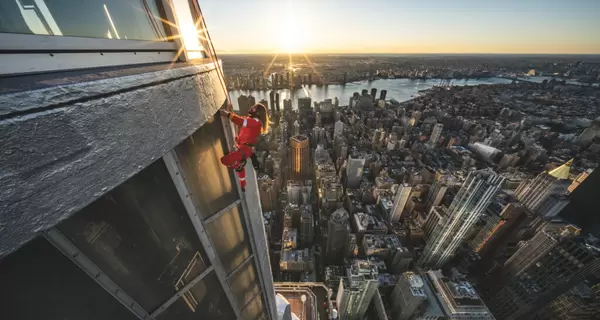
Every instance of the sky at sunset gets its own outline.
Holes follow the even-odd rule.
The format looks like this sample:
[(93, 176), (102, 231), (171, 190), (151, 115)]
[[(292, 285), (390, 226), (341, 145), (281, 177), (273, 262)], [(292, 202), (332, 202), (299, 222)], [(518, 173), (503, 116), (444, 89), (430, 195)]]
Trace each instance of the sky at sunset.
[(271, 53), (294, 52), (321, 53), (573, 53), (600, 54), (600, 0), (361, 0), (225, 0), (217, 1), (199, 0), (213, 41), (218, 53)]

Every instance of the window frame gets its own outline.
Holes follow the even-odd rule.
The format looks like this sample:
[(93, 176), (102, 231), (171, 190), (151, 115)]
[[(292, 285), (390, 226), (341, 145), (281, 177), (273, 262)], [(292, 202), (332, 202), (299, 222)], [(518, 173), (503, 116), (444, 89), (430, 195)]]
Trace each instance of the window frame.
[[(0, 66), (0, 77), (39, 73), (86, 69), (115, 66), (186, 61), (186, 56), (183, 42), (174, 35), (178, 34), (177, 20), (172, 1), (188, 1), (184, 0), (158, 0), (160, 17), (169, 22), (161, 24), (169, 41), (130, 40), (112, 39), (85, 37), (8, 33), (0, 33), (0, 57), (3, 62)], [(207, 48), (203, 48), (203, 55)], [(189, 11), (193, 11), (192, 5)]]

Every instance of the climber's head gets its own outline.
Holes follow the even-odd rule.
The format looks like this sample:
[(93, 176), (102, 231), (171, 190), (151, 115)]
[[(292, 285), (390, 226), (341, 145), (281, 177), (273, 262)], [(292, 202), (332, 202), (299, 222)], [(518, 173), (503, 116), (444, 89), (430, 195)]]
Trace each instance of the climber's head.
[(258, 118), (261, 121), (262, 125), (262, 129), (261, 131), (263, 134), (268, 132), (269, 126), (269, 119), (268, 112), (265, 106), (259, 103), (251, 107), (249, 111), (249, 116), (254, 118)]

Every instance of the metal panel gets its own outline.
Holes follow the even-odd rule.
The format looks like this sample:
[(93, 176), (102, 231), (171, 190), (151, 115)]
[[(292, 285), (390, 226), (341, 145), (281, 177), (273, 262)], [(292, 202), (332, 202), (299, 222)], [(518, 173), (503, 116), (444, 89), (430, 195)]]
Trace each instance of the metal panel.
[[(256, 258), (256, 266), (264, 301), (268, 310), (269, 319), (276, 319), (277, 315), (275, 303), (275, 295), (268, 251), (268, 246), (262, 218), (258, 219), (251, 219), (248, 201), (248, 194), (242, 192), (239, 182), (239, 178), (235, 174), (236, 184), (239, 192), (243, 197), (242, 206), (243, 214), (249, 238), (253, 254)], [(247, 182), (246, 192), (251, 193), (254, 191), (254, 196), (258, 202), (258, 207), (257, 211), (262, 214), (260, 207), (260, 201), (256, 192), (258, 188), (254, 169), (250, 163), (246, 164)], [(222, 121), (223, 127), (230, 151), (234, 145), (234, 132), (232, 124), (227, 121)], [(256, 224), (262, 225), (262, 234), (256, 234), (260, 232)]]
[(168, 300), (155, 310), (152, 312), (151, 317), (154, 318), (159, 314), (165, 310), (171, 305), (179, 299), (182, 295), (188, 291), (195, 285), (200, 281), (214, 269), (212, 265), (207, 268), (207, 269), (197, 276), (174, 295)]
[(178, 192), (202, 243), (209, 258), (221, 285), (234, 311), (237, 318), (241, 318), (241, 310), (237, 305), (227, 281), (227, 275), (204, 228), (200, 215), (188, 189), (185, 179), (182, 175), (181, 166), (174, 150), (171, 150), (162, 157), (164, 161)]
[(130, 297), (97, 266), (74, 245), (57, 229), (54, 228), (47, 231), (44, 235), (47, 240), (66, 256), (71, 260), (100, 285), (140, 319), (150, 319), (149, 314), (136, 302)]
[(178, 46), (173, 42), (146, 41), (138, 40), (123, 40), (96, 38), (57, 36), (22, 34), (0, 33), (0, 52), (10, 51), (48, 53), (92, 51), (96, 52), (125, 51), (176, 51)]
[(0, 75), (36, 73), (63, 70), (83, 69), (112, 66), (144, 64), (166, 62), (174, 61), (176, 57), (176, 52), (118, 52), (74, 53), (27, 53), (29, 54), (20, 53), (0, 54), (2, 61), (0, 65)]
[(239, 199), (238, 199), (226, 207), (219, 211), (215, 214), (204, 220), (204, 223), (207, 224), (217, 219), (223, 215), (225, 213), (229, 211), (240, 204), (241, 200)]

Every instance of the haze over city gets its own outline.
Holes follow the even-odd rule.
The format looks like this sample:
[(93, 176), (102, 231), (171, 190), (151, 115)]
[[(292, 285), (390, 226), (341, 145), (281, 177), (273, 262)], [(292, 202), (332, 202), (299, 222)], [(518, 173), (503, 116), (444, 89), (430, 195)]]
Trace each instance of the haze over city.
[(600, 38), (595, 34), (600, 28), (600, 2), (584, 0), (527, 0), (484, 1), (468, 0), (449, 1), (437, 0), (426, 1), (386, 0), (362, 1), (351, 0), (309, 1), (281, 1), (271, 0), (249, 1), (233, 0), (228, 2), (225, 10), (221, 2), (208, 2), (202, 6), (217, 51), (224, 53), (268, 53), (291, 52), (322, 53), (553, 53), (568, 53), (589, 54), (600, 53)]

